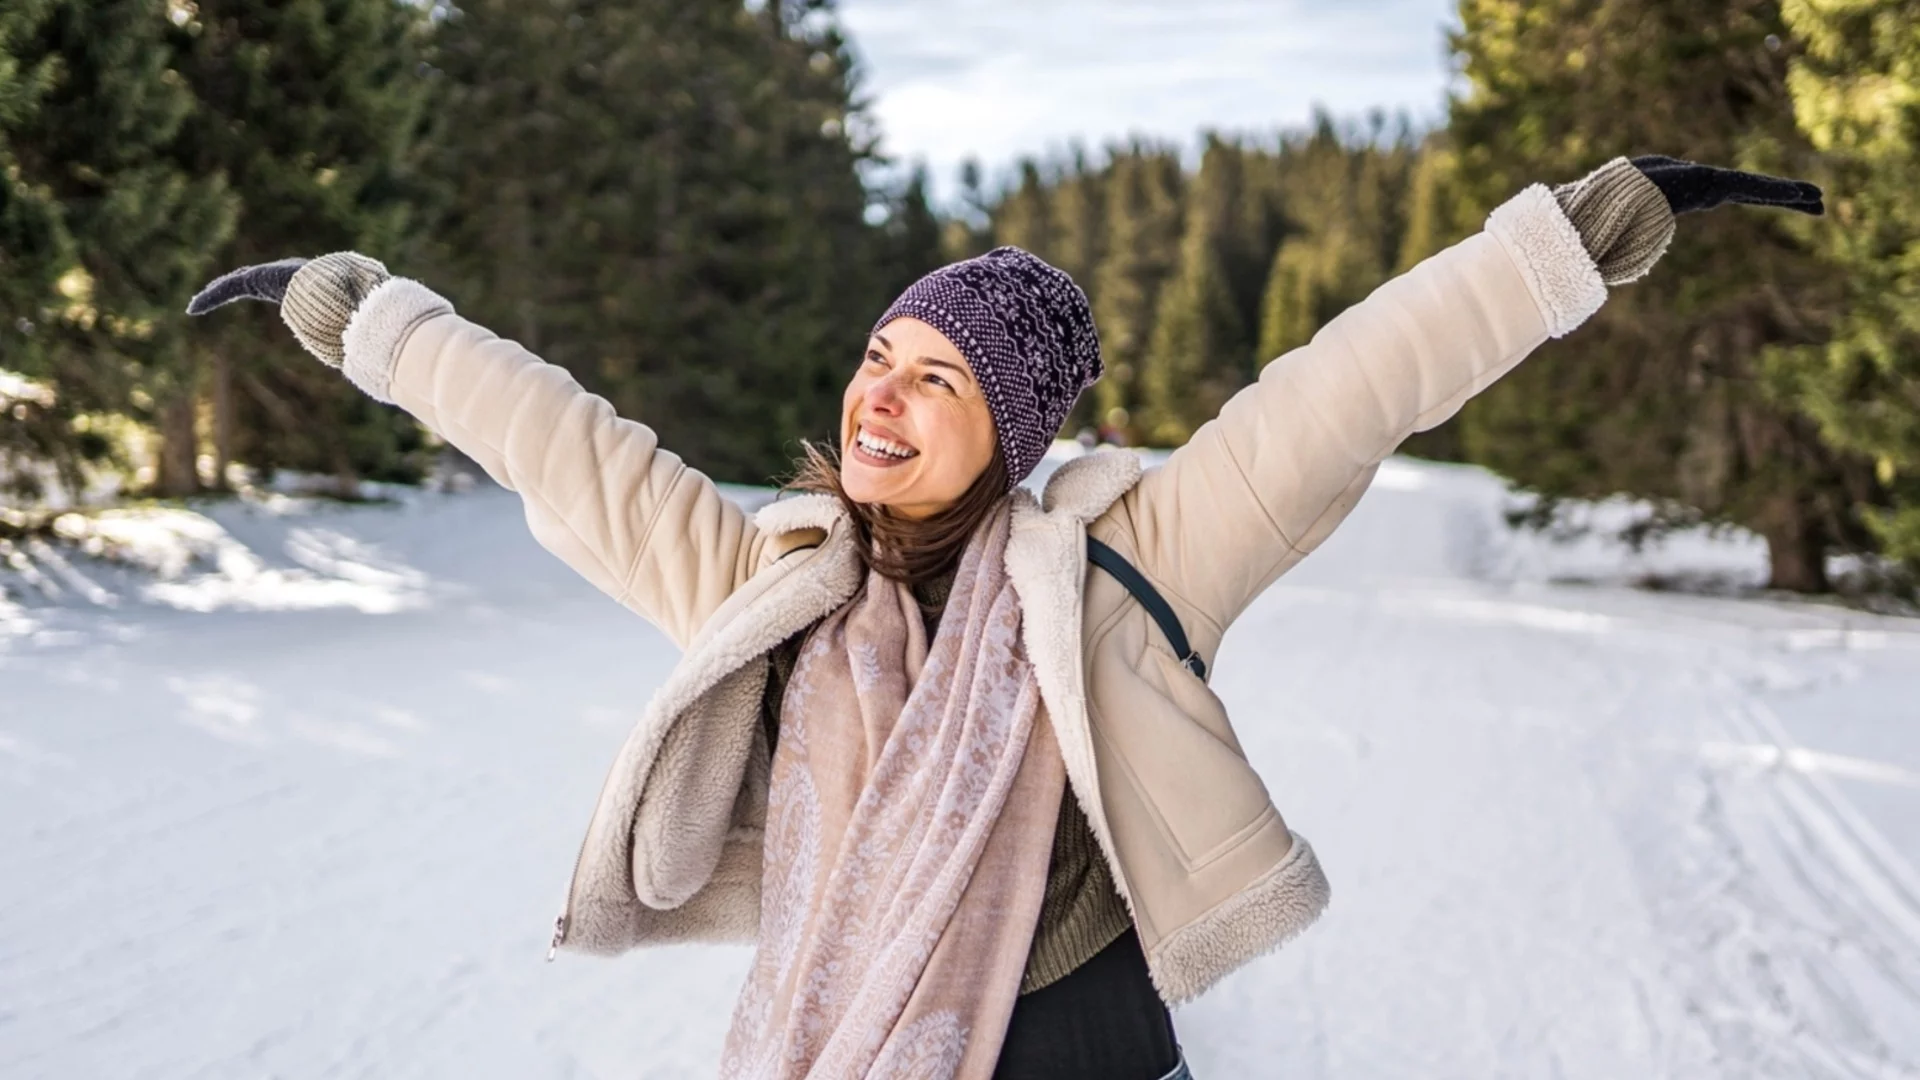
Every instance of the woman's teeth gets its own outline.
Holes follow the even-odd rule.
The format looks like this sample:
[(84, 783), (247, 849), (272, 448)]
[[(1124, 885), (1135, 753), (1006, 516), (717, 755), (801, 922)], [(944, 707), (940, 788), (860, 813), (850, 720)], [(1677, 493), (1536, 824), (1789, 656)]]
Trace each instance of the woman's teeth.
[(916, 456), (918, 452), (905, 446), (872, 435), (862, 428), (856, 435), (856, 442), (864, 449), (876, 455), (904, 460)]

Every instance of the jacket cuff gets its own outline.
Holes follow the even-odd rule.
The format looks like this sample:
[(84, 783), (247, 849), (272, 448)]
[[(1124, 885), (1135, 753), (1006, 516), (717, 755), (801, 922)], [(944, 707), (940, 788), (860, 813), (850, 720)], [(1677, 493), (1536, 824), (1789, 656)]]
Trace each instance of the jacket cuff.
[(1600, 271), (1584, 245), (1577, 230), (1546, 186), (1534, 183), (1490, 213), (1485, 229), (1502, 244), (1520, 271), (1531, 296), (1546, 319), (1549, 337), (1560, 338), (1579, 326), (1603, 305), (1607, 292)]
[(414, 280), (396, 277), (383, 282), (359, 304), (350, 319), (343, 336), (344, 359), (340, 368), (347, 378), (368, 395), (384, 403), (392, 404), (391, 381), (402, 347), (413, 328), (430, 316), (454, 313), (450, 302)]

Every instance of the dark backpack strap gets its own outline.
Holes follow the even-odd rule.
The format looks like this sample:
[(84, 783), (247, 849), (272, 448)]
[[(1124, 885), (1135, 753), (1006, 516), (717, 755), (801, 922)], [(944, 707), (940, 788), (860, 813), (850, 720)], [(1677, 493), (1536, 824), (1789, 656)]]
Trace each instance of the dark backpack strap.
[(1204, 680), (1207, 674), (1205, 664), (1191, 647), (1175, 612), (1148, 580), (1127, 560), (1114, 549), (1089, 535), (1086, 539), (1089, 561), (1104, 570), (1121, 583), (1145, 609), (1158, 625), (1182, 664), (1195, 675)]

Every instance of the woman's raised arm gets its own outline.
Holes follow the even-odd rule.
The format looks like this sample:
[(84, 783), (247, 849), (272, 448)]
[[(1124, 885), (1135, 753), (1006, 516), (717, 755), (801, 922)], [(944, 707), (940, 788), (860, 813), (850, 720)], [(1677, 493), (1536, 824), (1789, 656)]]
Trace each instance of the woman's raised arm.
[(1151, 471), (1121, 505), (1140, 564), (1188, 606), (1214, 638), (1266, 587), (1323, 541), (1356, 504), (1380, 464), (1409, 434), (1436, 426), (1548, 339), (1572, 332), (1604, 303), (1607, 287), (1643, 276), (1666, 250), (1676, 214), (1734, 200), (1821, 213), (1820, 189), (1799, 182), (1733, 172), (1663, 158), (1612, 161), (1575, 185), (1529, 187), (1492, 212), (1483, 231), (1425, 260), (1331, 321), (1307, 344), (1273, 360), (1160, 468)]
[(654, 623), (683, 647), (711, 614), (758, 567), (764, 541), (742, 509), (723, 497), (711, 481), (664, 449), (648, 426), (618, 417), (608, 402), (582, 388), (567, 371), (457, 315), (448, 301), (415, 281), (390, 277), (378, 262), (350, 252), (302, 263), (296, 260), (237, 271), (210, 285), (188, 310), (197, 315), (238, 297), (276, 301), (301, 344), (377, 400), (398, 405), (482, 466), (497, 481), (520, 495), (534, 537), (599, 588)]

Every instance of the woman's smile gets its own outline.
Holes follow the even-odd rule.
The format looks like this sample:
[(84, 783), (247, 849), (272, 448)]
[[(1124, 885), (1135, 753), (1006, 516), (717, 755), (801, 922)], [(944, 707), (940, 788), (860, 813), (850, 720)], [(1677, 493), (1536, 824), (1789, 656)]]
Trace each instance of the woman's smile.
[(863, 464), (878, 468), (890, 468), (901, 465), (919, 456), (919, 451), (886, 429), (864, 423), (858, 426), (851, 448), (854, 457)]

